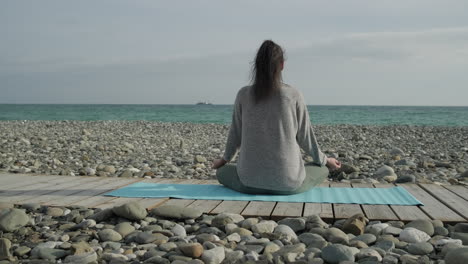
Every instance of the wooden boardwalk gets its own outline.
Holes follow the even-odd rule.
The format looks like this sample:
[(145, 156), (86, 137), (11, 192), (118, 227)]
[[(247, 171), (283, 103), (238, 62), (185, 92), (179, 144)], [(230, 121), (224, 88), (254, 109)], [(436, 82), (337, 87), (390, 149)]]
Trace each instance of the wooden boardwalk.
[[(325, 220), (330, 222), (339, 219), (346, 218), (357, 213), (362, 213), (371, 220), (400, 220), (405, 222), (417, 219), (437, 219), (447, 222), (468, 222), (468, 188), (461, 186), (441, 186), (433, 184), (401, 184), (426, 206), (402, 206), (346, 204), (296, 203), (247, 201), (197, 200), (158, 198), (121, 198), (101, 196), (105, 193), (136, 182), (171, 183), (218, 184), (217, 181), (157, 179), (118, 178), (30, 175), (8, 174), (0, 174), (0, 201), (18, 204), (31, 203), (38, 203), (51, 206), (79, 205), (94, 208), (108, 208), (131, 201), (136, 201), (149, 209), (164, 205), (174, 205), (197, 208), (206, 213), (213, 214), (224, 212), (238, 213), (246, 217), (258, 217), (276, 220), (288, 217), (297, 217), (318, 214)], [(337, 188), (346, 187), (364, 187), (387, 188), (395, 185), (389, 184), (374, 184), (325, 183), (320, 186)]]

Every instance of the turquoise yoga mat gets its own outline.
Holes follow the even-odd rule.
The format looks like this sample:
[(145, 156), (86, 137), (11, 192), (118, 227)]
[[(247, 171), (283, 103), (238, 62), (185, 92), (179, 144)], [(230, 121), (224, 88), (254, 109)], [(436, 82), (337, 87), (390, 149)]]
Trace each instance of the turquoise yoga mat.
[(127, 197), (150, 198), (162, 198), (166, 197), (186, 199), (215, 200), (252, 201), (298, 202), (319, 203), (343, 203), (366, 204), (401, 205), (424, 205), (402, 187), (380, 188), (338, 188), (316, 187), (306, 192), (292, 195), (258, 195), (246, 194), (235, 191), (220, 185), (186, 184), (163, 184), (138, 182), (122, 188), (103, 194), (107, 196)]

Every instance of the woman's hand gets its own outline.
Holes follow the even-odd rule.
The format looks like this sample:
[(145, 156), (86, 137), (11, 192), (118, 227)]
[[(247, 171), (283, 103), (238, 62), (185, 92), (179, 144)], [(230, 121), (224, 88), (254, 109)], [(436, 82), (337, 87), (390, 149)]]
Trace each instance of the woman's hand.
[(326, 165), (331, 171), (341, 168), (341, 162), (337, 160), (334, 158), (327, 158), (327, 163)]
[(213, 169), (217, 169), (223, 166), (227, 163), (227, 161), (223, 159), (217, 159), (215, 160), (214, 161), (212, 167)]

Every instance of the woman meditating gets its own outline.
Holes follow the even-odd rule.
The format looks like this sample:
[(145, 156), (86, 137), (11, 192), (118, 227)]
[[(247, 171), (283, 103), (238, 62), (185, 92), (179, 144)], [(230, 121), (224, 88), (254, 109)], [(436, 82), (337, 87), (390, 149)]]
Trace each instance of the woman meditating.
[[(282, 83), (282, 72), (284, 65), (283, 49), (271, 40), (265, 40), (258, 50), (252, 70), (252, 85), (241, 88), (237, 94), (234, 105), (232, 121), (223, 158), (215, 160), (212, 167), (217, 170), (217, 178), (220, 183), (227, 187), (240, 192), (254, 194), (294, 194), (306, 191), (324, 181), (330, 171), (341, 167), (340, 162), (333, 158), (327, 158), (325, 154), (321, 152), (317, 143), (302, 94), (295, 88)], [(313, 158), (313, 165), (304, 165), (300, 148)], [(225, 164), (233, 160), (240, 148), (239, 156), (237, 164)]]

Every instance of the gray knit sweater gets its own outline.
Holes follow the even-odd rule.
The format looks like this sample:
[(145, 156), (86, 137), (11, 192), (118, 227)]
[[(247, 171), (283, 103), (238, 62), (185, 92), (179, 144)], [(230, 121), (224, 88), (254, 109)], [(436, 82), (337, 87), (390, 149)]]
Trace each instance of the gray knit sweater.
[(254, 103), (253, 86), (247, 86), (240, 89), (235, 100), (232, 121), (223, 158), (227, 161), (231, 161), (240, 149), (237, 165), (237, 173), (242, 183), (246, 186), (272, 190), (287, 191), (297, 189), (305, 179), (305, 170), (300, 148), (312, 157), (315, 163), (320, 166), (325, 166), (327, 158), (319, 149), (310, 121), (309, 116), (302, 94), (296, 89), (284, 84), (279, 90), (274, 92), (271, 96), (257, 104)]

